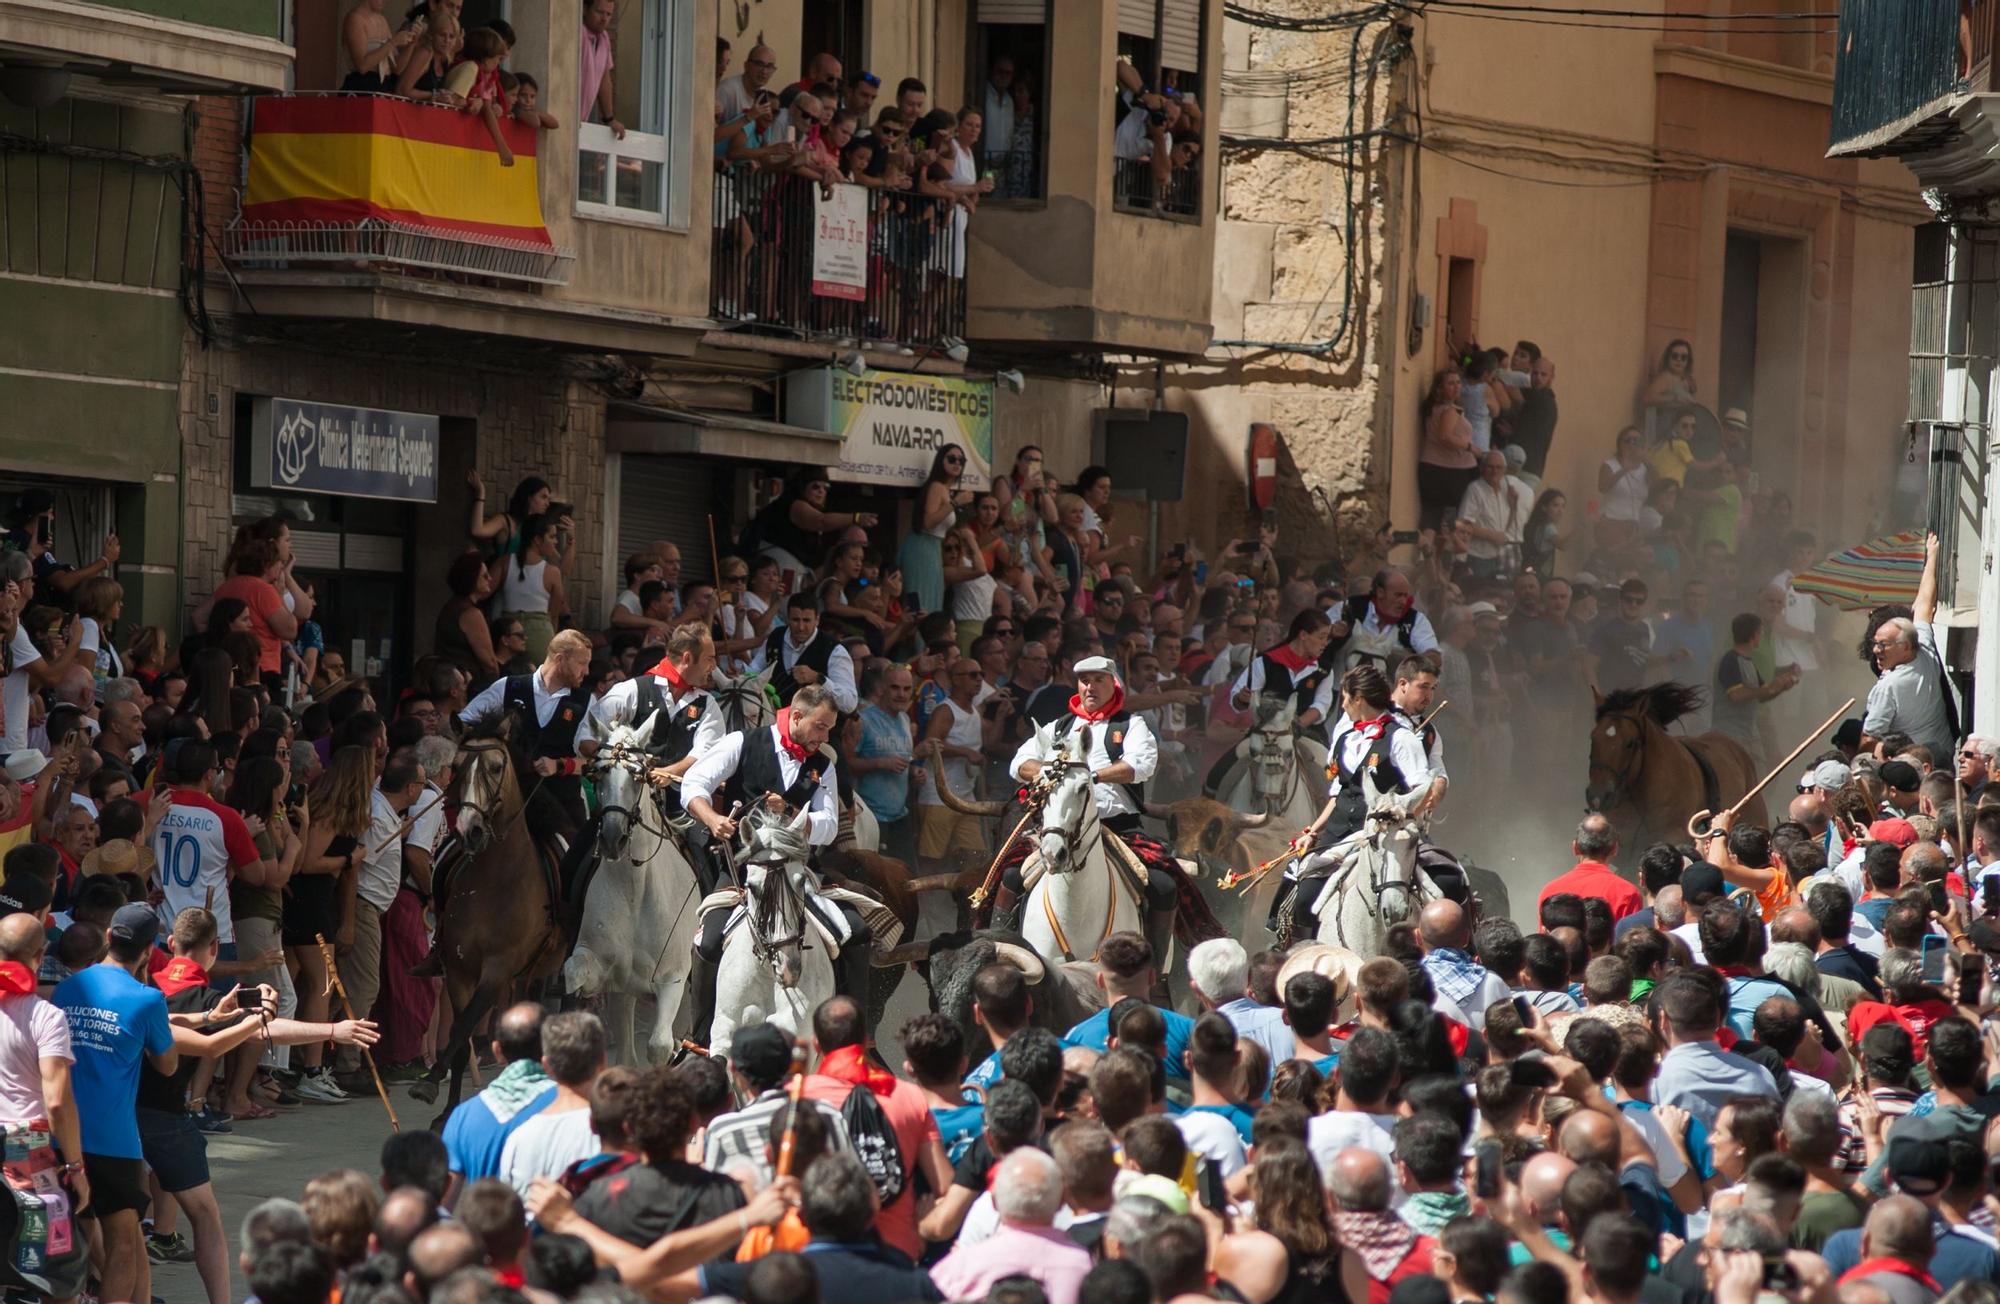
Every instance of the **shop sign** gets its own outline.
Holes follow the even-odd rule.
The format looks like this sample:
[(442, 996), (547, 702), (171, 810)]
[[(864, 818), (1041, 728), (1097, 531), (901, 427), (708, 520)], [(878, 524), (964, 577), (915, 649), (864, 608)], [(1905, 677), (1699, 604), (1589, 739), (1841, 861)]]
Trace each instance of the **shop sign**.
[(859, 185), (839, 184), (819, 190), (815, 196), (812, 291), (815, 295), (859, 302), (866, 298), (868, 232), (867, 191)]
[(913, 487), (923, 484), (939, 450), (954, 443), (965, 452), (967, 461), (961, 484), (969, 489), (986, 489), (991, 481), (994, 383), (963, 378), (865, 369), (858, 375), (841, 368), (820, 368), (791, 374), (786, 381), (786, 419), (792, 424), (824, 431), (841, 438), (839, 461), (829, 469), (834, 478), (844, 481)]
[(437, 500), (440, 423), (435, 415), (314, 403), (282, 398), (259, 398), (253, 404), (251, 477), (254, 487), (284, 491), (431, 503)]

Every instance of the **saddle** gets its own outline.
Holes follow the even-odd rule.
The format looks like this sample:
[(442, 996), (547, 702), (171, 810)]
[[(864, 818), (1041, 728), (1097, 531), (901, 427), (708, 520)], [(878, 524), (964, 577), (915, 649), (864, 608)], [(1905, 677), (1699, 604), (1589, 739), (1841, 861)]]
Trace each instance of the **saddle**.
[[(1185, 947), (1228, 934), (1214, 914), (1195, 876), (1165, 845), (1141, 834), (1128, 838), (1106, 830), (1103, 834), (1118, 886), (1131, 898), (1136, 914), (1145, 917), (1145, 883), (1149, 868), (1167, 873), (1176, 884), (1177, 900), (1174, 923), (1175, 940)], [(1023, 901), (1045, 873), (1039, 851), (1023, 838), (1008, 861), (1022, 864)]]

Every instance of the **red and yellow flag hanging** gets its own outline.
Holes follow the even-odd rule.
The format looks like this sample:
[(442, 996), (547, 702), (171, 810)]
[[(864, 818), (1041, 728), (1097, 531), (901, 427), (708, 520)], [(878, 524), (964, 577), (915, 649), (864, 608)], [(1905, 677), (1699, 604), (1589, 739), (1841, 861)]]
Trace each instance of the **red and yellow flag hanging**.
[(254, 101), (249, 167), (241, 221), (247, 226), (305, 223), (352, 226), (371, 220), (406, 227), (550, 248), (553, 243), (541, 216), (536, 154), (537, 130), (508, 118), (501, 122), (517, 163), (503, 167), (480, 116), (387, 95), (262, 96)]

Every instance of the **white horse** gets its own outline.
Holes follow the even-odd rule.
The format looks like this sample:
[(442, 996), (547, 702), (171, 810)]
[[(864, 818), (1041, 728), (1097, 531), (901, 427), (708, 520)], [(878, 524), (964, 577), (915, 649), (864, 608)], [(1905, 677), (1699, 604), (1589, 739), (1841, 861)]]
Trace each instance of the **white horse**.
[(647, 749), (660, 714), (656, 710), (640, 727), (618, 726), (599, 750), (595, 763), (601, 816), (599, 838), (600, 865), (589, 889), (576, 947), (564, 968), (566, 990), (577, 997), (603, 996), (613, 1063), (639, 1063), (635, 1039), (636, 997), (649, 993), (655, 1000), (655, 1020), (646, 1046), (652, 1063), (665, 1063), (675, 1048), (674, 1026), (685, 992), (698, 925), (699, 883), (681, 842), (668, 825), (645, 779), (654, 762)]
[(1023, 868), (1024, 880), (1042, 869), (1022, 902), (1021, 931), (1039, 954), (1060, 960), (1094, 960), (1098, 944), (1112, 932), (1144, 930), (1143, 903), (1116, 864), (1098, 815), (1091, 768), (1083, 750), (1083, 732), (1074, 731), (1044, 768), (1039, 781), (1049, 785), (1035, 846)]
[[(1389, 929), (1394, 924), (1413, 918), (1422, 904), (1441, 894), (1415, 860), (1420, 829), (1392, 800), (1374, 798), (1364, 827), (1340, 842), (1307, 858), (1306, 867), (1336, 866), (1324, 879), (1307, 879), (1293, 905), (1318, 919), (1317, 940), (1367, 956), (1382, 954)], [(1303, 896), (1314, 893), (1309, 904)]]
[(797, 1038), (808, 1030), (811, 1012), (834, 994), (833, 946), (804, 904), (817, 883), (807, 863), (809, 812), (803, 810), (789, 823), (780, 816), (766, 816), (760, 806), (743, 820), (738, 864), (746, 890), (741, 917), (727, 933), (716, 978), (716, 1001), (709, 1042), (720, 1049), (731, 1045), (736, 1028), (770, 1020)]
[(777, 665), (771, 664), (752, 674), (731, 677), (718, 669), (711, 673), (711, 692), (722, 710), (725, 728), (728, 732), (754, 731), (770, 724), (775, 717), (775, 709), (772, 704), (770, 682)]
[[(1261, 712), (1271, 705), (1236, 748), (1238, 762), (1225, 774), (1217, 793), (1218, 800), (1235, 811), (1268, 816), (1261, 827), (1240, 837), (1247, 862), (1253, 866), (1281, 854), (1290, 840), (1316, 817), (1325, 799), (1326, 750), (1324, 745), (1295, 731), (1296, 697), (1271, 695), (1253, 704)], [(1250, 888), (1243, 912), (1244, 943), (1253, 951), (1263, 949), (1264, 923), (1278, 878), (1272, 873)]]

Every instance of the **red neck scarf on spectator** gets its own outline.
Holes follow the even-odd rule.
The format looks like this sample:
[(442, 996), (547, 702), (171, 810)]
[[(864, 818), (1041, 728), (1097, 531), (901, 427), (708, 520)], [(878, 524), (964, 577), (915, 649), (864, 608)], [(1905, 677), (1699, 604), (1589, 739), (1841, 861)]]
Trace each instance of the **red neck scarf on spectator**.
[(1893, 1258), (1880, 1257), (1862, 1261), (1842, 1275), (1836, 1285), (1843, 1285), (1876, 1274), (1888, 1273), (1907, 1277), (1920, 1283), (1933, 1292), (1941, 1291), (1938, 1283), (1923, 1269)]
[(0, 962), (0, 994), (33, 995), (37, 989), (36, 975), (20, 962), (14, 961)]
[(1391, 719), (1389, 713), (1370, 720), (1354, 722), (1354, 731), (1369, 740), (1379, 740), (1384, 734)]
[(670, 695), (678, 698), (687, 691), (687, 684), (678, 671), (664, 654), (659, 662), (645, 673), (666, 679), (671, 690)]
[(1294, 650), (1290, 643), (1286, 641), (1269, 650), (1264, 654), (1282, 666), (1295, 673), (1312, 663), (1314, 659), (1298, 651)]
[(65, 881), (70, 883), (74, 881), (80, 869), (79, 863), (58, 843), (52, 840), (45, 844), (57, 851), (63, 868)]
[(779, 709), (775, 726), (779, 742), (785, 753), (801, 765), (805, 764), (812, 753), (793, 738), (791, 730), (791, 708), (787, 706)]
[(839, 1048), (826, 1054), (822, 1059), (819, 1070), (821, 1075), (854, 1085), (867, 1085), (876, 1096), (886, 1096), (892, 1093), (897, 1080), (893, 1075), (868, 1061), (860, 1045)]
[(163, 994), (171, 996), (194, 987), (206, 985), (210, 979), (207, 971), (188, 956), (176, 956), (160, 971), (155, 980), (157, 986)]
[(517, 1290), (522, 1289), (525, 1285), (523, 1269), (517, 1264), (495, 1269), (495, 1279), (497, 1284)]
[(1069, 702), (1069, 710), (1073, 715), (1087, 723), (1096, 723), (1104, 721), (1122, 710), (1125, 698), (1122, 684), (1115, 684), (1113, 692), (1107, 704), (1095, 711), (1086, 710), (1083, 705), (1080, 693), (1072, 696)]

